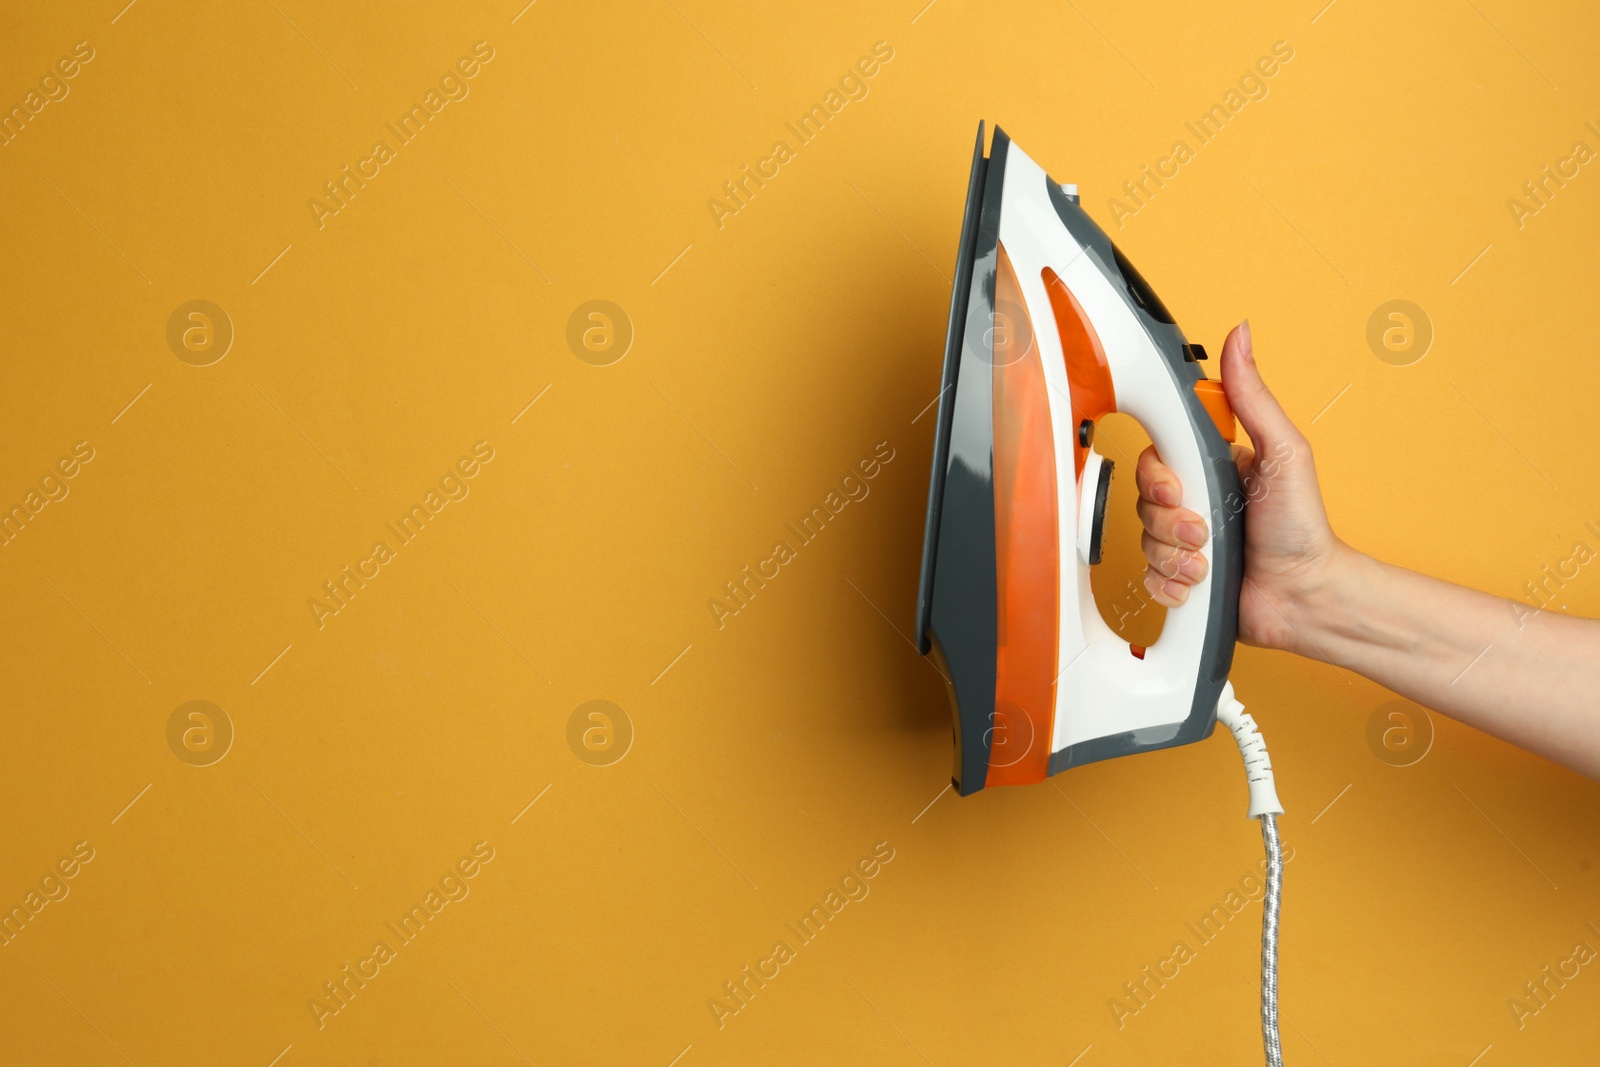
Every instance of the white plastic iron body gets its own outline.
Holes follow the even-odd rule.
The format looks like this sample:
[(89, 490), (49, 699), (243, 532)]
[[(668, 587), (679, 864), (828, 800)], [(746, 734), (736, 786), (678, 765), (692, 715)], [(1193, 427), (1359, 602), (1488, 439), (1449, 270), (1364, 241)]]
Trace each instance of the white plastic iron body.
[(1013, 143), (1007, 153), (999, 239), (1015, 269), (1042, 357), (1057, 455), (1058, 496), (1065, 521), (1061, 522), (1059, 665), (1052, 752), (1125, 733), (1172, 734), (1191, 716), (1200, 684), (1210, 679), (1217, 640), (1207, 641), (1212, 624), (1211, 584), (1223, 570), (1215, 567), (1193, 586), (1185, 605), (1169, 610), (1159, 639), (1140, 656), (1103, 621), (1090, 588), (1090, 545), (1101, 456), (1094, 452), (1081, 477), (1074, 477), (1073, 448), (1078, 425), (1060, 337), (1043, 279), (1046, 267), (1061, 278), (1081, 306), (1103, 346), (1119, 411), (1138, 421), (1183, 486), (1182, 506), (1205, 516), (1212, 512), (1217, 476), (1168, 360), (1159, 349), (1143, 313), (1063, 224), (1048, 194), (1048, 175)]

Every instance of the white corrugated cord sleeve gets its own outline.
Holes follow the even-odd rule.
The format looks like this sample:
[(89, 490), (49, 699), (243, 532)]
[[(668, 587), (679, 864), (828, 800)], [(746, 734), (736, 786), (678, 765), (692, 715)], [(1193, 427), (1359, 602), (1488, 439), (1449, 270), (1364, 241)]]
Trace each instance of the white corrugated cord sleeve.
[(1231, 730), (1245, 763), (1249, 793), (1248, 816), (1261, 821), (1268, 862), (1266, 891), (1263, 902), (1261, 1013), (1264, 1045), (1268, 1067), (1283, 1067), (1279, 1036), (1277, 997), (1277, 960), (1283, 865), (1282, 851), (1275, 819), (1284, 812), (1277, 796), (1269, 755), (1254, 720), (1237, 699), (1229, 682), (1224, 684), (1218, 707), (1218, 721)]

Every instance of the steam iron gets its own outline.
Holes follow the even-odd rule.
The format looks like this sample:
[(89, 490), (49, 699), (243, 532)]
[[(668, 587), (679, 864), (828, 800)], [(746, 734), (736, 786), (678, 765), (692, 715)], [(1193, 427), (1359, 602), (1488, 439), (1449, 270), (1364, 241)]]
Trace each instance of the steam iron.
[[(962, 796), (995, 785), (1037, 782), (1076, 765), (1198, 741), (1212, 734), (1233, 658), (1242, 567), (1244, 497), (1230, 447), (1236, 423), (1218, 382), (1205, 377), (1202, 346), (1190, 344), (1150, 285), (1080, 206), (1075, 186), (1057, 184), (997, 127), (987, 159), (981, 122), (972, 164), (948, 322), (915, 626), (921, 651), (937, 659), (952, 691), (955, 750), (953, 783)], [(1139, 421), (1182, 483), (1183, 506), (1209, 517), (1211, 568), (1182, 606), (1169, 610), (1159, 640), (1144, 649), (1118, 637), (1101, 618), (1091, 591), (1092, 567), (1099, 562), (1112, 463), (1093, 446), (1096, 420), (1119, 410)]]

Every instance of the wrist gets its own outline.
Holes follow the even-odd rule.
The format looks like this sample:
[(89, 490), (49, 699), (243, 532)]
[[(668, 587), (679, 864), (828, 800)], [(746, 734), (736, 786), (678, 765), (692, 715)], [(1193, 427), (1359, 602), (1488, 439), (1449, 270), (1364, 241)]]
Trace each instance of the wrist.
[(1347, 620), (1365, 572), (1375, 561), (1336, 538), (1320, 563), (1308, 569), (1291, 588), (1283, 610), (1289, 624), (1285, 650), (1309, 658), (1332, 663), (1338, 661), (1337, 650), (1340, 638), (1347, 628)]

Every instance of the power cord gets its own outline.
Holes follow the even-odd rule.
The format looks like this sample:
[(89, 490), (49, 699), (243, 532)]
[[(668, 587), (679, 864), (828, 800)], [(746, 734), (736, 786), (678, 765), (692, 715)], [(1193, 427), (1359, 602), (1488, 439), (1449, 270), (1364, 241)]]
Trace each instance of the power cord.
[(1249, 793), (1248, 817), (1260, 819), (1268, 863), (1266, 891), (1263, 903), (1261, 1013), (1267, 1067), (1283, 1067), (1278, 1024), (1278, 943), (1283, 867), (1282, 851), (1275, 818), (1284, 811), (1277, 796), (1269, 755), (1254, 720), (1235, 696), (1230, 681), (1223, 686), (1217, 710), (1218, 721), (1231, 730), (1245, 763)]

